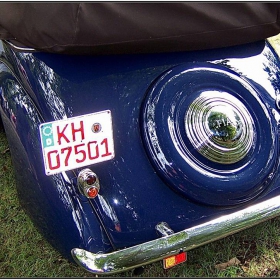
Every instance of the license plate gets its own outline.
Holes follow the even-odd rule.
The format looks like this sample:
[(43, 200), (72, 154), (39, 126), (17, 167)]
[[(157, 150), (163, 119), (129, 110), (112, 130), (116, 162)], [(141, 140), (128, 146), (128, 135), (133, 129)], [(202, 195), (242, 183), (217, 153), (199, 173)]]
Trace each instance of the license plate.
[(187, 253), (185, 252), (181, 252), (183, 253), (180, 253), (176, 255), (168, 257), (164, 259), (163, 258), (163, 263), (164, 269), (168, 269), (177, 265), (186, 261), (187, 259)]
[(61, 120), (41, 124), (39, 128), (46, 176), (77, 168), (102, 162), (114, 158), (114, 147), (112, 123), (111, 111), (108, 110), (99, 112)]

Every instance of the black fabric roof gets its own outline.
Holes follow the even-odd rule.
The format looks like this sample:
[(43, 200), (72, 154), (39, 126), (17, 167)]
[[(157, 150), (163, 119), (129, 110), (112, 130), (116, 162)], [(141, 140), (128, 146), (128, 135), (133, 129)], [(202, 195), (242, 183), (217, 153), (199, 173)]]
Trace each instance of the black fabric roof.
[(73, 2), (36, 2), (22, 3), (0, 2), (0, 39), (10, 40), (14, 45), (28, 47), (43, 51), (50, 52), (72, 54), (116, 54), (166, 52), (197, 50), (230, 46), (257, 41), (280, 33), (280, 3), (273, 2), (269, 3), (251, 2), (222, 3), (186, 2), (96, 2), (92, 3), (88, 2), (79, 3)]

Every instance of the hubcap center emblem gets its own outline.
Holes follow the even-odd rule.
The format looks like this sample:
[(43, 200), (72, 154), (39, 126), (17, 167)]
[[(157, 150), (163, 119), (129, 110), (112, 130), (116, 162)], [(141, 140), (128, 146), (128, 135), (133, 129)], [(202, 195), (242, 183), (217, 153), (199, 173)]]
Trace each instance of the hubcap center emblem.
[(232, 147), (235, 145), (242, 135), (243, 130), (243, 126), (240, 115), (238, 113), (232, 106), (219, 105), (211, 108), (208, 113), (206, 117), (206, 129), (209, 129), (209, 133), (212, 135), (212, 141), (218, 145), (228, 148)]
[(254, 136), (253, 129), (254, 125), (252, 117), (243, 103), (233, 96), (225, 92), (211, 91), (204, 92), (191, 103), (185, 115), (185, 127), (187, 136), (191, 143), (198, 152), (211, 161), (223, 164), (232, 164), (238, 162), (246, 156), (250, 150), (254, 141)]

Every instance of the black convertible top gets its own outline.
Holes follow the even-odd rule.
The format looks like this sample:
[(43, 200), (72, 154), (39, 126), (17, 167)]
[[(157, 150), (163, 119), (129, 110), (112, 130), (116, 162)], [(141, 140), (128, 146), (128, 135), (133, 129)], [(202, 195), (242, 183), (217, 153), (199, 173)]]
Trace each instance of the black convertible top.
[(51, 2), (32, 2), (26, 3), (0, 2), (0, 39), (8, 40), (16, 46), (34, 48), (41, 51), (71, 54), (113, 54), (167, 52), (197, 50), (230, 46), (258, 41), (280, 33), (280, 4), (274, 2), (270, 3), (250, 2), (225, 3), (185, 2), (96, 2), (92, 3), (88, 2), (79, 3), (73, 2)]

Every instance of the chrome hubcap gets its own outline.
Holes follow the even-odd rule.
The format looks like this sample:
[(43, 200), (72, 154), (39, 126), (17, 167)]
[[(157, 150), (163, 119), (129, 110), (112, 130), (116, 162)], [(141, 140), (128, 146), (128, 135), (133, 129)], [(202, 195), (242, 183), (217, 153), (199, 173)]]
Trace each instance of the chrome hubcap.
[(244, 105), (236, 98), (228, 93), (215, 91), (204, 92), (191, 103), (185, 115), (185, 125), (186, 133), (191, 143), (198, 152), (211, 161), (223, 164), (230, 164), (238, 162), (246, 156), (252, 146), (254, 139), (253, 127), (254, 125), (252, 117)]

